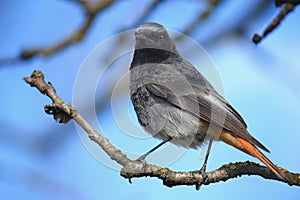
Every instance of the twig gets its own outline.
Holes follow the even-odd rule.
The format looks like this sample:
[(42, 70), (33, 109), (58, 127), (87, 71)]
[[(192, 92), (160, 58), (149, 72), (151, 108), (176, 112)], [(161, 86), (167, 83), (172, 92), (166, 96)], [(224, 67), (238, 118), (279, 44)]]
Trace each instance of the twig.
[[(149, 176), (161, 179), (166, 186), (170, 187), (184, 185), (196, 186), (196, 189), (199, 189), (201, 185), (206, 185), (226, 180), (244, 175), (258, 175), (264, 178), (275, 180), (287, 183), (290, 185), (300, 186), (300, 174), (295, 174), (283, 169), (282, 170), (290, 180), (288, 182), (280, 179), (276, 176), (267, 168), (258, 164), (250, 162), (244, 162), (232, 163), (224, 165), (218, 169), (211, 172), (207, 173), (207, 177), (203, 177), (199, 171), (185, 172), (176, 172), (167, 168), (163, 168), (144, 162), (131, 160), (127, 158), (127, 156), (109, 142), (109, 140), (101, 135), (78, 113), (74, 107), (63, 102), (57, 94), (53, 86), (49, 83), (45, 82), (43, 73), (40, 71), (34, 71), (30, 77), (24, 77), (25, 82), (38, 89), (43, 94), (47, 95), (51, 99), (53, 103), (45, 107), (46, 112), (53, 115), (56, 120), (57, 110), (60, 110), (60, 117), (71, 119), (72, 118), (87, 132), (90, 139), (95, 142), (109, 155), (111, 159), (122, 165), (121, 176), (128, 178), (131, 183), (131, 178), (145, 177)], [(60, 119), (59, 122), (63, 123)]]
[[(166, 0), (154, 0), (146, 7), (141, 16), (140, 16), (132, 23), (131, 27), (136, 27), (146, 20), (155, 9), (164, 1)], [(124, 27), (123, 31), (126, 30)]]
[(277, 7), (283, 5), (281, 4), (285, 4), (283, 8), (279, 13), (267, 27), (264, 31), (261, 37), (259, 34), (255, 33), (252, 39), (253, 43), (256, 44), (260, 43), (262, 39), (263, 39), (270, 33), (277, 28), (282, 21), (290, 12), (294, 10), (295, 6), (299, 4), (300, 2), (299, 0), (276, 0), (275, 3)]
[(45, 82), (43, 73), (40, 71), (34, 71), (30, 77), (24, 77), (24, 81), (32, 87), (36, 87), (41, 93), (47, 95), (53, 102), (53, 104), (47, 105), (45, 106), (45, 110), (48, 114), (53, 112), (54, 118), (56, 119), (56, 115), (57, 111), (52, 109), (60, 109), (61, 111), (60, 116), (62, 112), (64, 115), (68, 115), (69, 118), (72, 118), (87, 132), (90, 139), (98, 144), (111, 158), (111, 159), (116, 161), (124, 167), (130, 160), (120, 150), (116, 148), (110, 143), (108, 139), (100, 135), (76, 110), (74, 107), (65, 103), (58, 97), (54, 88), (51, 84)]
[(198, 15), (194, 20), (190, 22), (186, 28), (184, 29), (183, 34), (182, 34), (175, 38), (176, 41), (179, 41), (183, 39), (184, 35), (190, 35), (200, 24), (202, 22), (210, 16), (216, 8), (222, 1), (223, 0), (208, 0), (209, 4), (208, 8), (204, 11), (198, 14)]
[(85, 15), (85, 19), (81, 26), (68, 37), (64, 39), (57, 43), (47, 47), (39, 48), (26, 49), (21, 52), (17, 57), (13, 58), (8, 58), (2, 59), (1, 58), (0, 63), (12, 63), (22, 60), (28, 60), (38, 55), (49, 56), (54, 54), (60, 51), (77, 42), (80, 42), (85, 37), (87, 32), (90, 28), (96, 16), (102, 11), (114, 2), (114, 0), (99, 0), (95, 2), (91, 2), (82, 0), (77, 0), (76, 3), (80, 3), (81, 6), (84, 11)]

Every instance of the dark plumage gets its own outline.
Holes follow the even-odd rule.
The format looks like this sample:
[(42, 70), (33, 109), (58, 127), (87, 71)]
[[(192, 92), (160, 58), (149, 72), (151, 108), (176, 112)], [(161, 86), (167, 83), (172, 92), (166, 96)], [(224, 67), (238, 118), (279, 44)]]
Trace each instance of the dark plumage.
[(177, 50), (172, 40), (164, 27), (156, 23), (146, 23), (138, 28), (135, 33), (136, 41), (134, 54), (130, 69), (131, 73), (130, 78), (130, 92), (132, 101), (140, 123), (145, 129), (150, 134), (165, 141), (169, 140), (173, 143), (185, 147), (197, 148), (204, 142), (205, 138), (211, 138), (223, 141), (245, 152), (258, 158), (268, 166), (273, 172), (282, 177), (281, 172), (255, 147), (258, 147), (268, 152), (267, 148), (248, 133), (246, 123), (234, 108), (220, 95), (216, 91), (204, 76), (190, 63), (181, 56)]

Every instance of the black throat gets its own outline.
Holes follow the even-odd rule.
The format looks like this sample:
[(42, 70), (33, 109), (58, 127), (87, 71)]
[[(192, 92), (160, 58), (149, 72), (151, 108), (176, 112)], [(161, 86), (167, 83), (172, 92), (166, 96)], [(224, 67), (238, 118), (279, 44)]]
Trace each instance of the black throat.
[(169, 51), (161, 49), (149, 48), (144, 48), (142, 49), (136, 49), (134, 52), (134, 56), (131, 65), (130, 69), (134, 68), (136, 66), (148, 63), (164, 63), (170, 58), (179, 56), (176, 53)]

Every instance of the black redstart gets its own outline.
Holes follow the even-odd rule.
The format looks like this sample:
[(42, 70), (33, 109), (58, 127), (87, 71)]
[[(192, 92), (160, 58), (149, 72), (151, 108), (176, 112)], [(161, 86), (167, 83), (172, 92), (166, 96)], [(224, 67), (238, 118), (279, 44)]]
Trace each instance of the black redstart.
[(212, 140), (220, 140), (240, 150), (257, 158), (261, 161), (275, 174), (280, 178), (286, 180), (285, 175), (265, 156), (261, 152), (258, 148), (269, 152), (267, 148), (247, 132), (247, 125), (237, 111), (219, 94), (202, 74), (190, 63), (179, 54), (174, 43), (168, 34), (167, 30), (161, 25), (156, 23), (147, 23), (142, 25), (136, 30), (135, 35), (136, 41), (134, 54), (130, 69), (130, 95), (139, 121), (146, 131), (156, 138), (163, 140), (163, 142), (140, 158), (144, 158), (150, 153), (168, 141), (180, 146), (188, 148), (196, 148), (201, 146), (206, 140), (209, 141), (209, 146), (204, 164), (201, 171), (206, 169), (205, 168)]

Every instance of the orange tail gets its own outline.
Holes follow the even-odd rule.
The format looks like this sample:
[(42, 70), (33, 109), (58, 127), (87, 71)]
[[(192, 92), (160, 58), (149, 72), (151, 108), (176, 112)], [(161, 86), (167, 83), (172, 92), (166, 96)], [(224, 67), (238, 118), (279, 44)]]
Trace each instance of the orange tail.
[(253, 145), (247, 141), (241, 138), (237, 137), (234, 136), (229, 133), (226, 132), (222, 132), (219, 139), (232, 146), (244, 152), (257, 158), (262, 162), (275, 174), (280, 178), (284, 180), (287, 180), (286, 176), (264, 155)]

